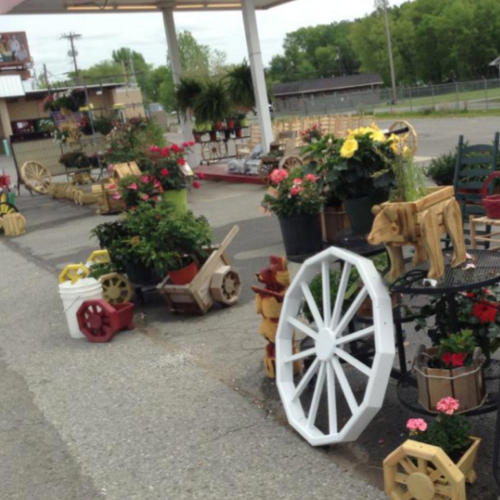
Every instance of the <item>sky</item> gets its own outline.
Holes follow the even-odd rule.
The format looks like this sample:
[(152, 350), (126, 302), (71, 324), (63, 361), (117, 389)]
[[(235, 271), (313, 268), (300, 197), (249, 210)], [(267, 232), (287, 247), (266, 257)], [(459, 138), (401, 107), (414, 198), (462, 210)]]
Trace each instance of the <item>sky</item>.
[[(86, 68), (100, 61), (111, 58), (112, 51), (121, 47), (128, 47), (143, 54), (147, 62), (157, 66), (166, 63), (166, 40), (161, 13), (123, 14), (72, 14), (37, 16), (0, 16), (0, 32), (25, 31), (36, 71), (40, 73), (45, 62), (51, 79), (63, 79), (65, 73), (73, 70), (72, 61), (68, 55), (69, 41), (59, 38), (62, 34), (73, 32), (81, 34), (82, 38), (76, 42), (79, 67)], [(305, 27), (359, 18), (374, 10), (374, 0), (296, 0), (290, 3), (265, 11), (256, 11), (263, 59), (266, 66), (274, 55), (282, 53), (282, 46), (286, 33)], [(177, 31), (190, 30), (198, 42), (226, 52), (228, 63), (239, 63), (247, 56), (247, 52), (241, 12), (184, 12), (175, 14)], [(390, 0), (390, 5), (399, 5), (408, 0)]]

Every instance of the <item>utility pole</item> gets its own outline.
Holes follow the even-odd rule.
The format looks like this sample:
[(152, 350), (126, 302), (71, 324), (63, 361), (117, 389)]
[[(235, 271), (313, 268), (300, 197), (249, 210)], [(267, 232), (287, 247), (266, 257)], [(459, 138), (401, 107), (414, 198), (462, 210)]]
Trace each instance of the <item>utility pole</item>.
[(47, 89), (49, 89), (49, 84), (47, 68), (45, 62), (43, 65), (43, 71), (45, 84)]
[(377, 9), (383, 9), (383, 13), (385, 18), (385, 26), (387, 39), (389, 58), (392, 88), (392, 100), (395, 104), (397, 100), (397, 91), (394, 66), (392, 44), (391, 36), (390, 31), (388, 11), (388, 0), (375, 0), (375, 5)]
[(128, 55), (130, 71), (131, 75), (131, 86), (134, 88), (138, 87), (137, 86), (137, 81), (135, 72), (135, 68), (132, 55), (132, 51), (130, 51)]
[(80, 39), (82, 35), (70, 32), (70, 33), (66, 35), (66, 34), (61, 35), (61, 39), (66, 39), (70, 40), (71, 48), (71, 49), (68, 53), (69, 56), (73, 58), (74, 67), (75, 71), (75, 80), (79, 77), (77, 62), (77, 57), (78, 53), (75, 48), (74, 44), (74, 40), (76, 40)]

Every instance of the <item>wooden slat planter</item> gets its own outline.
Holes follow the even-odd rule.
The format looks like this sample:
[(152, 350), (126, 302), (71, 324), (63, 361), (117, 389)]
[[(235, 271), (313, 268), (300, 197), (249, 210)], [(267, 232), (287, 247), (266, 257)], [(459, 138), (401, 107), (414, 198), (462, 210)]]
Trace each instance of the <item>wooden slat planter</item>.
[(340, 231), (350, 228), (350, 221), (343, 206), (341, 207), (336, 207), (326, 206), (321, 216), (322, 234), (323, 241), (329, 243), (333, 243), (337, 242)]
[(429, 367), (429, 359), (434, 357), (437, 353), (438, 348), (431, 348), (427, 349), (421, 344), (415, 358), (414, 367), (416, 373), (419, 393), (419, 402), (425, 409), (437, 413), (436, 406), (440, 399), (451, 396), (460, 401), (460, 413), (482, 406), (486, 398), (483, 368), (484, 359), (480, 348), (475, 348), (472, 366), (449, 369), (437, 369)]
[(113, 196), (120, 193), (117, 187), (111, 188), (112, 184), (105, 180), (102, 180), (101, 183), (92, 186), (92, 192), (97, 196), (98, 210), (98, 214), (105, 214), (120, 213), (126, 210), (125, 202), (121, 199), (116, 201)]

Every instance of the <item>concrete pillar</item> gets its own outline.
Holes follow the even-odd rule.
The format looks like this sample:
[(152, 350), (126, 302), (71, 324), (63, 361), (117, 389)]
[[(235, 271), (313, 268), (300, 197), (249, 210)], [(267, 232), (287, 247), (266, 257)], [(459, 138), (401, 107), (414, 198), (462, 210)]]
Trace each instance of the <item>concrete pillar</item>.
[[(182, 74), (182, 69), (179, 48), (177, 38), (173, 11), (173, 7), (167, 7), (163, 9), (163, 18), (167, 41), (169, 57), (173, 75), (174, 84), (179, 85)], [(192, 132), (192, 123), (189, 115), (184, 119), (182, 116), (180, 117), (182, 130), (185, 141), (193, 141), (194, 139)], [(200, 165), (193, 148), (193, 152), (189, 154), (187, 159), (188, 163), (192, 168)]]
[(8, 138), (13, 135), (13, 132), (11, 126), (10, 120), (10, 116), (8, 111), (7, 104), (5, 99), (0, 99), (0, 121), (5, 138), (9, 139)]
[(246, 37), (255, 95), (258, 118), (261, 131), (262, 143), (262, 147), (265, 153), (269, 152), (271, 143), (273, 139), (272, 125), (267, 92), (264, 70), (258, 33), (257, 22), (253, 0), (242, 0), (242, 7), (243, 19)]

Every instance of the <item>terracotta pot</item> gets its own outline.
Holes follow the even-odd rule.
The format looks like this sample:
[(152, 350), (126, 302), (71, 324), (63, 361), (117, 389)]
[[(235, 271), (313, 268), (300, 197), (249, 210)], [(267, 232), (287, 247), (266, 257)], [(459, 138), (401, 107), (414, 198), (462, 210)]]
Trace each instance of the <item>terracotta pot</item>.
[(190, 283), (198, 273), (198, 268), (196, 263), (192, 261), (192, 263), (185, 267), (181, 269), (174, 271), (169, 271), (168, 274), (171, 280), (174, 285), (185, 285)]

